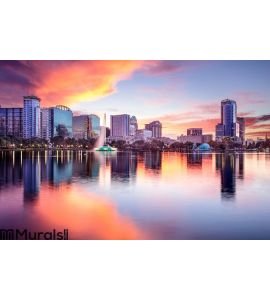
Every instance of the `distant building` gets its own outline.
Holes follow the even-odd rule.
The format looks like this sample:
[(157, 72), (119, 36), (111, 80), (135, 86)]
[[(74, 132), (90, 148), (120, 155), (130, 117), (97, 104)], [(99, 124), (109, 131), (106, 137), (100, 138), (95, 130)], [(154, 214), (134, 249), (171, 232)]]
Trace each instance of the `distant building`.
[(197, 143), (195, 144), (199, 143), (199, 144), (203, 142), (203, 137), (201, 134), (200, 136), (194, 135), (185, 135), (181, 134), (183, 135), (177, 137), (177, 140), (181, 143), (188, 143), (186, 142)]
[(152, 131), (152, 137), (155, 138), (161, 138), (162, 136), (162, 125), (160, 121), (154, 121), (148, 124), (145, 124), (145, 129), (148, 130)]
[(211, 134), (205, 134), (201, 137), (203, 137), (202, 140), (203, 143), (209, 143), (209, 142), (213, 141), (213, 135)]
[(146, 140), (150, 138), (152, 138), (152, 131), (144, 129), (141, 129), (136, 131), (135, 139), (140, 140)]
[(101, 128), (100, 123), (100, 117), (98, 117), (98, 116), (94, 114), (90, 114), (89, 116), (91, 132), (90, 133), (91, 138), (92, 137), (96, 137), (100, 135)]
[(237, 122), (239, 125), (239, 138), (240, 138), (242, 143), (246, 142), (245, 141), (245, 118), (241, 117), (237, 117)]
[(221, 101), (221, 124), (225, 125), (224, 126), (224, 136), (229, 137), (234, 137), (238, 134), (236, 134), (237, 112), (237, 106), (235, 101), (234, 100), (226, 99)]
[(197, 136), (202, 136), (202, 128), (191, 128), (187, 129), (187, 135), (190, 136), (188, 135)]
[(130, 119), (130, 126), (129, 135), (131, 136), (135, 136), (136, 134), (137, 129), (138, 131), (138, 125), (137, 120), (135, 116), (132, 116)]
[(50, 108), (51, 118), (51, 132), (50, 136), (53, 137), (57, 136), (68, 137), (72, 137), (72, 112), (68, 107), (60, 105), (58, 105), (58, 106)]
[(50, 140), (51, 136), (51, 113), (50, 108), (42, 108), (41, 111), (41, 138), (46, 140)]
[(182, 135), (177, 137), (177, 140), (181, 143), (186, 143), (188, 142), (198, 144), (211, 142), (213, 138), (212, 134), (203, 134), (203, 132), (202, 128), (190, 128), (188, 129), (187, 130), (187, 134), (186, 136), (182, 134)]
[(245, 138), (245, 122), (244, 118), (237, 117), (237, 106), (236, 101), (228, 99), (226, 99), (221, 101), (221, 121), (220, 123), (216, 125), (216, 140), (221, 142), (224, 137), (229, 137), (233, 139), (234, 141), (241, 142), (243, 143)]
[(40, 122), (40, 98), (39, 98), (35, 96), (24, 96), (23, 120), (23, 137), (27, 139), (32, 138), (39, 138), (41, 137), (40, 130), (41, 129)]
[(0, 136), (10, 136), (19, 137), (19, 138), (23, 137), (23, 108), (1, 108), (0, 106)]
[(111, 115), (111, 136), (114, 137), (127, 137), (129, 136), (130, 124), (130, 116), (127, 114), (123, 114), (121, 115)]
[(90, 136), (92, 128), (91, 127), (90, 117), (87, 115), (82, 115), (78, 116), (73, 116), (73, 137), (76, 139), (88, 139)]
[(216, 125), (216, 138), (217, 142), (219, 140), (221, 141), (224, 136), (225, 129), (223, 124), (220, 123)]

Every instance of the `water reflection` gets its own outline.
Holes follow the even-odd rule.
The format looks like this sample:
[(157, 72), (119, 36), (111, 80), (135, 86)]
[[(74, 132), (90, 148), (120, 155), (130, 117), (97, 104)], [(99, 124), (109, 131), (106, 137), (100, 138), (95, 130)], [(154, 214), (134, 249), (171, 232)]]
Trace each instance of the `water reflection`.
[(237, 155), (233, 153), (229, 154), (216, 154), (216, 170), (220, 170), (221, 186), (221, 195), (223, 200), (233, 200), (235, 199), (236, 187), (236, 178), (240, 179), (244, 179), (244, 156), (242, 153)]
[[(98, 153), (78, 151), (33, 151), (29, 152), (13, 151), (2, 151), (0, 155), (0, 226), (30, 226), (36, 228), (58, 226), (70, 227), (73, 233), (72, 238), (165, 238), (236, 238), (249, 237), (250, 226), (258, 226), (252, 232), (254, 236), (270, 237), (270, 205), (267, 201), (270, 192), (268, 175), (270, 164), (269, 155), (245, 154), (228, 153), (230, 154), (172, 153), (149, 152), (141, 153), (124, 152), (110, 153)], [(219, 207), (224, 200), (241, 205), (241, 216), (246, 214), (247, 218), (235, 219), (235, 214)], [(255, 207), (251, 212), (250, 207), (244, 205), (259, 197)], [(247, 223), (253, 218), (254, 224)], [(129, 228), (126, 232), (121, 226)], [(34, 210), (27, 211), (32, 206)], [(243, 227), (238, 228), (240, 222)], [(211, 222), (216, 222), (213, 227)]]

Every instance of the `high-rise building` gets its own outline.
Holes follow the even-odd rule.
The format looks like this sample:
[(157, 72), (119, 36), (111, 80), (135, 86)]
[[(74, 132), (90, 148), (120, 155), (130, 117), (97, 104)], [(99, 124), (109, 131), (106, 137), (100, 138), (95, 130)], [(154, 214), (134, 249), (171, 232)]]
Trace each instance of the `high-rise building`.
[(121, 115), (111, 115), (111, 136), (116, 137), (125, 137), (129, 136), (130, 122), (130, 116), (127, 114), (123, 114)]
[(87, 139), (90, 137), (91, 129), (90, 117), (87, 115), (81, 115), (79, 116), (73, 116), (73, 137), (76, 139)]
[[(90, 121), (90, 125), (91, 131), (90, 136), (92, 137), (96, 137), (100, 135), (101, 128), (100, 125), (100, 119), (97, 115), (93, 114), (91, 114), (89, 115)], [(105, 123), (104, 127), (106, 125)]]
[(50, 108), (50, 112), (51, 116), (50, 115), (51, 121), (51, 132), (50, 137), (60, 136), (65, 137), (72, 137), (72, 112), (68, 107), (60, 105), (58, 105), (55, 107)]
[[(223, 137), (228, 137), (232, 138), (236, 141), (239, 141), (240, 133), (240, 126), (241, 120), (239, 123), (237, 120), (237, 106), (236, 101), (228, 99), (226, 99), (221, 101), (221, 121), (220, 123), (216, 125), (216, 140), (217, 140), (221, 141)], [(242, 126), (242, 132), (243, 130), (243, 124)]]
[(50, 108), (42, 108), (41, 111), (41, 138), (47, 140), (49, 140), (51, 137), (51, 112)]
[(220, 123), (216, 125), (216, 140), (222, 140), (222, 139), (224, 136), (224, 125)]
[(145, 124), (145, 129), (148, 130), (152, 131), (152, 137), (155, 138), (161, 138), (162, 136), (162, 125), (160, 121), (154, 121), (148, 124)]
[(0, 108), (0, 136), (6, 136), (23, 137), (23, 109), (21, 108)]
[(221, 124), (225, 125), (224, 126), (224, 136), (231, 137), (235, 137), (237, 134), (237, 105), (235, 101), (234, 100), (226, 99), (221, 101)]
[(187, 132), (188, 137), (189, 135), (194, 136), (201, 136), (202, 134), (202, 128), (189, 128), (188, 127)]
[(138, 131), (138, 125), (137, 120), (135, 116), (132, 116), (130, 119), (130, 126), (129, 135), (131, 136), (135, 136), (136, 134), (137, 129)]
[(146, 140), (150, 138), (152, 138), (152, 131), (145, 129), (140, 129), (136, 131), (136, 133), (135, 138), (139, 140)]
[(41, 126), (40, 125), (40, 98), (39, 98), (35, 96), (24, 96), (23, 120), (23, 137), (27, 139), (32, 138), (40, 138), (41, 134), (40, 133)]
[(246, 142), (245, 141), (245, 118), (241, 117), (237, 117), (237, 122), (239, 125), (239, 138), (240, 138), (242, 143)]

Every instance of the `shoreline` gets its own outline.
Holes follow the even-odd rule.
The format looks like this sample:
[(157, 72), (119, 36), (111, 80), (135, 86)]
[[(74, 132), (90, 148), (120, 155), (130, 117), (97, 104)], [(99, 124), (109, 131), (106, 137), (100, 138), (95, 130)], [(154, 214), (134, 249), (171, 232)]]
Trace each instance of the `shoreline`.
[[(118, 150), (114, 152), (137, 152), (141, 153), (146, 152), (152, 152), (173, 153), (181, 153), (186, 154), (184, 153), (193, 154), (201, 154), (222, 153), (261, 153), (270, 154), (270, 152), (269, 151), (249, 150), (233, 150), (235, 149), (226, 150), (220, 151), (222, 150), (200, 151), (187, 151), (167, 150), (145, 150), (133, 149), (129, 149), (127, 150)], [(13, 151), (19, 152), (24, 151), (22, 152), (41, 151), (70, 151), (77, 152), (81, 151), (86, 152), (103, 152), (101, 151), (96, 151), (93, 149), (80, 149), (60, 148), (26, 148), (4, 149), (5, 148), (1, 149), (0, 147), (0, 151), (8, 152)]]

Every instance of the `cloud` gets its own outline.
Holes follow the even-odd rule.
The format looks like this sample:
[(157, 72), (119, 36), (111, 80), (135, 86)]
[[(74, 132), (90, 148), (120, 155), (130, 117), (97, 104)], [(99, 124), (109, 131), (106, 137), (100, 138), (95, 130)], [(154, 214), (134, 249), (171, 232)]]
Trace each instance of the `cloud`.
[(154, 61), (148, 60), (150, 61), (145, 61), (142, 69), (146, 74), (159, 75), (168, 73), (172, 73), (182, 71), (184, 71), (190, 68), (202, 63), (203, 62), (195, 61), (187, 61), (167, 60), (152, 60)]
[(92, 101), (108, 95), (116, 91), (116, 86), (119, 81), (127, 79), (139, 68), (143, 65), (143, 61), (1, 61), (0, 68), (0, 101), (3, 103), (22, 105), (22, 99), (23, 95), (31, 93), (39, 96), (42, 100), (42, 105), (45, 106), (60, 104), (70, 105), (79, 102), (88, 101)]
[(241, 105), (254, 104), (263, 104), (267, 102), (267, 101), (266, 97), (262, 94), (254, 91), (239, 91), (235, 93), (233, 97), (235, 99), (237, 99), (237, 103)]

